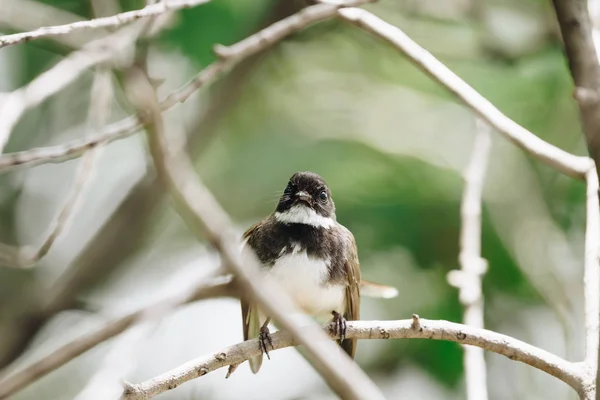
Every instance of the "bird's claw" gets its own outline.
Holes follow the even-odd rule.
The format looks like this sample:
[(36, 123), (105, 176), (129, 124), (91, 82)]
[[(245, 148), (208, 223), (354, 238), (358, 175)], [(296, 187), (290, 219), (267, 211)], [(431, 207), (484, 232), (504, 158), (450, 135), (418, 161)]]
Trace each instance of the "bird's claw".
[(271, 349), (274, 349), (271, 337), (269, 328), (267, 326), (263, 326), (262, 328), (261, 326), (259, 337), (258, 336), (259, 342), (259, 346), (261, 350), (267, 357), (270, 361), (270, 358), (268, 350), (267, 343), (270, 345)]
[(340, 338), (340, 342), (344, 341), (346, 333), (347, 327), (346, 319), (339, 313), (335, 311), (332, 311), (334, 326), (334, 332), (337, 336), (339, 334)]

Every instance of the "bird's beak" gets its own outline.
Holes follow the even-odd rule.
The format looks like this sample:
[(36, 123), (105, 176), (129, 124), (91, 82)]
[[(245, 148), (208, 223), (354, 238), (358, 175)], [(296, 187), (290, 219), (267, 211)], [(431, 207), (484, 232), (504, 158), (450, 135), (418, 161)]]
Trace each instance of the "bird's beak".
[(298, 201), (303, 201), (310, 205), (312, 198), (310, 194), (304, 191), (300, 191), (296, 193), (296, 198), (297, 196)]

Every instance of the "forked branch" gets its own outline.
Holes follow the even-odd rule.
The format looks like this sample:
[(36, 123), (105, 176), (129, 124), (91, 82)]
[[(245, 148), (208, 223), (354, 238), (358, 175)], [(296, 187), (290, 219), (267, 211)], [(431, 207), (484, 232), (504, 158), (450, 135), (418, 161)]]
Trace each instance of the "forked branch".
[[(513, 360), (525, 363), (556, 377), (566, 383), (579, 393), (583, 390), (587, 376), (579, 365), (567, 361), (548, 352), (513, 338), (495, 332), (450, 322), (421, 319), (415, 315), (409, 320), (387, 321), (348, 321), (346, 337), (361, 339), (429, 339), (450, 341), (465, 345), (476, 346), (505, 356)], [(135, 400), (148, 399), (166, 391), (173, 389), (186, 382), (203, 376), (218, 369), (243, 362), (260, 353), (257, 339), (253, 339), (229, 347), (215, 353), (192, 360), (174, 369), (139, 384), (127, 384), (120, 400)], [(272, 334), (273, 346), (275, 350), (299, 344), (290, 334), (281, 331)], [(315, 327), (303, 329), (312, 336), (316, 333)], [(324, 329), (334, 338), (331, 325), (325, 325)]]

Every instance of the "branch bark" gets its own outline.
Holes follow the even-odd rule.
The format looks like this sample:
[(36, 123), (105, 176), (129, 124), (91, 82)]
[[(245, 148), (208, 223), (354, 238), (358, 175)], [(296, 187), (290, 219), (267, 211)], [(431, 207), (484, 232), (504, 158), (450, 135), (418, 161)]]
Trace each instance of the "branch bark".
[(600, 165), (600, 68), (592, 35), (592, 28), (588, 8), (588, 0), (552, 0), (555, 9), (563, 40), (568, 63), (575, 87), (574, 96), (578, 104), (584, 133), (589, 151), (596, 164), (597, 169)]
[(586, 174), (587, 190), (587, 211), (585, 249), (584, 287), (585, 305), (585, 364), (596, 378), (595, 385), (590, 390), (586, 398), (600, 400), (600, 392), (597, 388), (600, 383), (600, 378), (598, 362), (600, 350), (599, 343), (600, 333), (598, 320), (600, 311), (600, 274), (598, 262), (600, 239), (600, 216), (598, 200), (598, 176), (600, 165), (600, 66), (593, 36), (587, 0), (552, 0), (561, 32), (567, 59), (574, 84), (574, 97), (577, 102), (588, 149), (592, 158), (595, 162), (595, 168)]
[[(464, 175), (465, 184), (461, 208), (461, 225), (459, 262), (462, 270), (450, 271), (447, 278), (451, 284), (459, 289), (459, 300), (464, 307), (463, 324), (477, 328), (484, 328), (484, 304), (482, 290), (482, 275), (487, 271), (487, 261), (481, 257), (481, 225), (482, 195), (491, 144), (491, 134), (489, 126), (478, 119), (475, 140), (470, 161)], [(467, 398), (471, 400), (487, 400), (488, 396), (487, 388), (486, 367), (483, 351), (480, 347), (463, 346), (466, 376)]]
[[(215, 50), (220, 57), (217, 61), (209, 65), (184, 86), (169, 95), (160, 102), (162, 112), (168, 110), (180, 103), (184, 102), (200, 88), (210, 84), (227, 71), (245, 59), (262, 51), (290, 35), (316, 22), (334, 17), (338, 9), (344, 5), (355, 6), (369, 2), (374, 0), (352, 0), (339, 5), (319, 4), (308, 7), (228, 47), (216, 45)], [(0, 157), (0, 172), (4, 172), (19, 166), (32, 166), (47, 163), (57, 163), (78, 157), (99, 143), (106, 143), (125, 138), (139, 131), (141, 124), (136, 116), (131, 116), (108, 126), (99, 134), (89, 139), (72, 141), (61, 145), (34, 149), (2, 155)]]
[(98, 18), (86, 21), (79, 21), (67, 24), (40, 28), (33, 31), (0, 36), (0, 48), (30, 41), (35, 39), (53, 37), (70, 34), (81, 30), (85, 30), (112, 27), (118, 27), (140, 19), (156, 16), (167, 12), (187, 8), (191, 8), (206, 3), (211, 0), (170, 0), (147, 6), (141, 9), (122, 13), (111, 16)]
[(237, 296), (237, 291), (230, 277), (223, 277), (210, 282), (202, 282), (192, 290), (169, 298), (109, 322), (98, 329), (75, 340), (61, 347), (45, 357), (39, 360), (22, 370), (8, 376), (0, 382), (0, 400), (5, 399), (26, 387), (37, 380), (99, 344), (108, 340), (123, 332), (135, 324), (152, 319), (160, 318), (169, 314), (178, 307), (188, 303), (209, 298), (232, 296)]
[[(513, 360), (525, 363), (556, 377), (566, 383), (580, 394), (586, 383), (587, 375), (579, 365), (565, 360), (548, 352), (508, 336), (486, 330), (450, 322), (421, 319), (415, 314), (411, 320), (386, 321), (348, 321), (346, 337), (361, 339), (425, 339), (444, 340), (477, 347), (503, 355)], [(198, 378), (218, 369), (243, 362), (260, 353), (257, 339), (253, 339), (229, 347), (218, 352), (192, 360), (174, 369), (138, 384), (126, 384), (121, 400), (135, 400), (148, 399), (166, 391), (171, 390), (188, 381)], [(289, 333), (280, 331), (272, 334), (274, 350), (299, 345)], [(331, 323), (323, 327), (333, 339)], [(312, 336), (315, 332), (315, 327), (303, 329)]]
[(386, 22), (367, 11), (356, 8), (346, 8), (338, 10), (338, 15), (343, 19), (379, 37), (389, 43), (403, 54), (420, 69), (451, 92), (480, 117), (515, 144), (536, 158), (563, 173), (574, 178), (583, 179), (591, 164), (588, 157), (575, 156), (541, 139), (506, 116), (490, 102), (438, 60), (430, 53), (415, 42), (400, 29)]

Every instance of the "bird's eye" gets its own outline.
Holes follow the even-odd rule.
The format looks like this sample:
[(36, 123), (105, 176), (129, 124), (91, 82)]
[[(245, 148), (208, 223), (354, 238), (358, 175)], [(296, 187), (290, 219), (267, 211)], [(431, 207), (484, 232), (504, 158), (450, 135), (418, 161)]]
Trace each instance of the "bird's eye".
[(325, 191), (321, 191), (319, 195), (320, 200), (324, 201), (327, 200), (328, 196), (326, 192)]

